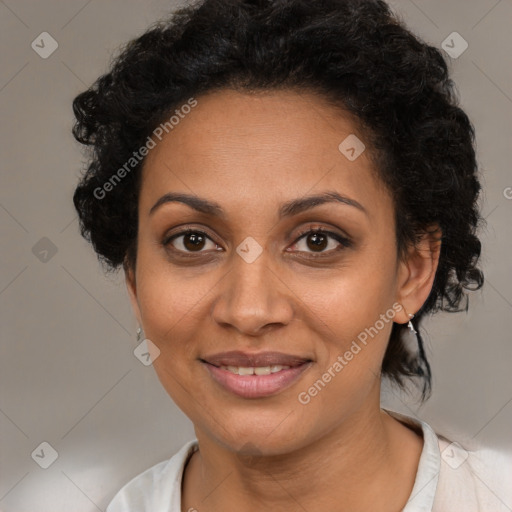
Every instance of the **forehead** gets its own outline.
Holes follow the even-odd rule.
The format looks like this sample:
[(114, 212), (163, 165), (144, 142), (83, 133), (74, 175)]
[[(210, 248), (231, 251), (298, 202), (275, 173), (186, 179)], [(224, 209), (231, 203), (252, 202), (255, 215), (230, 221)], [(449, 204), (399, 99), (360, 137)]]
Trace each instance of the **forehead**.
[(220, 203), (233, 201), (236, 197), (242, 204), (271, 201), (271, 197), (280, 201), (322, 190), (334, 190), (375, 207), (389, 208), (390, 204), (370, 157), (370, 146), (352, 116), (330, 105), (316, 94), (291, 91), (271, 91), (252, 93), (224, 90), (197, 97), (197, 105), (186, 115), (182, 114), (179, 121), (148, 154), (144, 166), (141, 196), (141, 205), (148, 209), (165, 192), (176, 190), (211, 198)]

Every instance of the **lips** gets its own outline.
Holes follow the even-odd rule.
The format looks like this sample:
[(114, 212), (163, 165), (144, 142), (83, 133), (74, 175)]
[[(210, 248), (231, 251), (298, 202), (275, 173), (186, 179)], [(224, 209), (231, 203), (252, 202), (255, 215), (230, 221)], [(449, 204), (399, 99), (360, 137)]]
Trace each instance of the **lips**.
[(217, 367), (227, 366), (240, 367), (253, 367), (286, 366), (293, 368), (304, 364), (311, 361), (310, 359), (294, 355), (277, 352), (264, 352), (253, 354), (237, 351), (231, 351), (214, 354), (210, 356), (203, 357), (202, 361)]

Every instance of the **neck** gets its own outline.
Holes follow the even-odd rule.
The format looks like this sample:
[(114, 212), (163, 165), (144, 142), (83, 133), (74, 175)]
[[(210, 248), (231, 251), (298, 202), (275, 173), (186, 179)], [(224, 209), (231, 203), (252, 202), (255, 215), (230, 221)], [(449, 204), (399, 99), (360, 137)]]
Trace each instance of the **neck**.
[[(243, 509), (247, 512), (260, 511), (265, 506), (277, 511), (301, 508), (312, 512), (329, 509), (339, 511), (374, 510), (376, 503), (392, 503), (395, 511), (401, 509), (405, 504), (413, 486), (421, 445), (417, 444), (413, 458), (404, 456), (404, 436), (410, 440), (417, 435), (383, 412), (378, 402), (355, 412), (334, 428), (313, 442), (290, 453), (265, 457), (242, 457), (220, 445), (199, 429), (195, 429), (201, 451), (194, 454), (186, 470), (183, 487), (183, 510), (194, 508), (202, 512), (213, 510), (223, 510), (227, 512)], [(401, 493), (397, 493), (397, 481), (403, 489)]]

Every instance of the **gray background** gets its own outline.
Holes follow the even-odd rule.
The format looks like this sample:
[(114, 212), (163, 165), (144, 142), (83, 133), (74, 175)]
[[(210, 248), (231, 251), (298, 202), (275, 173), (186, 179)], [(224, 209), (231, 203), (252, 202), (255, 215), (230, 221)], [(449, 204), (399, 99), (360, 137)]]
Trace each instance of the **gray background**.
[[(130, 311), (122, 274), (105, 277), (92, 250), (79, 235), (71, 197), (84, 161), (80, 146), (71, 138), (72, 99), (106, 70), (113, 51), (122, 43), (140, 34), (149, 24), (166, 14), (176, 3), (160, 0), (57, 1), (0, 0), (0, 27), (2, 54), (0, 73), (1, 150), (0, 222), (1, 236), (0, 302), (2, 339), (0, 357), (0, 509), (5, 512), (32, 511), (42, 512), (103, 510), (115, 492), (132, 476), (175, 453), (193, 434), (192, 425), (169, 399), (152, 370), (134, 357), (136, 323)], [(478, 156), (484, 183), (483, 212), (488, 224), (482, 235), (484, 246), (482, 261), (487, 281), (483, 290), (473, 294), (469, 314), (439, 314), (427, 326), (427, 349), (434, 375), (434, 396), (420, 409), (411, 397), (384, 389), (383, 406), (426, 420), (439, 432), (479, 452), (470, 454), (474, 462), (489, 460), (492, 468), (480, 474), (481, 484), (495, 502), (493, 512), (512, 510), (512, 496), (497, 476), (512, 478), (510, 461), (512, 406), (510, 318), (512, 314), (512, 275), (510, 271), (512, 194), (511, 153), (512, 85), (512, 0), (403, 0), (391, 2), (412, 30), (437, 47), (455, 30), (470, 44), (467, 50), (455, 60), (447, 56), (460, 93), (461, 102), (476, 127)], [(44, 60), (30, 45), (45, 30), (59, 43), (56, 51)], [(35, 463), (51, 456), (48, 448), (42, 457), (41, 442), (49, 442), (59, 456), (47, 470)]]

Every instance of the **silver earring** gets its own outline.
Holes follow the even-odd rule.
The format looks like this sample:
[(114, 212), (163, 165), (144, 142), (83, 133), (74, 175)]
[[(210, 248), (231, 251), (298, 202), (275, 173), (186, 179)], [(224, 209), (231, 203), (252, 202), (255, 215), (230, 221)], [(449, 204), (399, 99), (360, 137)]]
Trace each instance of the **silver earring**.
[(142, 331), (141, 327), (138, 327), (136, 333), (137, 338), (137, 342), (140, 342), (142, 337)]
[(417, 331), (416, 331), (412, 322), (412, 317), (413, 319), (415, 315), (412, 314), (408, 314), (408, 315), (410, 319), (408, 323), (408, 327), (411, 331), (412, 333), (417, 334)]

